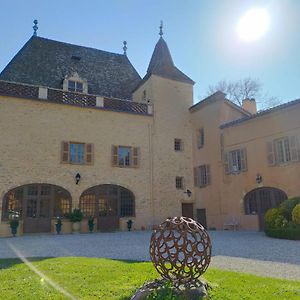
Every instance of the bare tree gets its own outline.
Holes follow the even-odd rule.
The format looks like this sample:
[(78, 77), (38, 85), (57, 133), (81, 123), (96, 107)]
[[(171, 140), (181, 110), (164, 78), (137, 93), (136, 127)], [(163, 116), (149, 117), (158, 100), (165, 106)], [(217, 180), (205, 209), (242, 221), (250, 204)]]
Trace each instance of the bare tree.
[(251, 77), (249, 77), (236, 81), (229, 81), (223, 80), (219, 81), (216, 85), (209, 86), (207, 93), (210, 95), (218, 91), (225, 93), (227, 98), (238, 105), (242, 107), (242, 101), (247, 98), (252, 99), (250, 98), (255, 98), (261, 110), (267, 108), (280, 104), (280, 101), (275, 97), (268, 97), (266, 94), (262, 95), (262, 85), (260, 81), (256, 79), (252, 79)]

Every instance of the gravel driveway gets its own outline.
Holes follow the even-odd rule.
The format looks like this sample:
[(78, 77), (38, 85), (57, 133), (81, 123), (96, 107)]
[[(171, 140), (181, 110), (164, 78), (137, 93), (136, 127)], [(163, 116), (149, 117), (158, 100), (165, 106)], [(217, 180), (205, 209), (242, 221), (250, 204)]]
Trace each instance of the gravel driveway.
[[(224, 269), (233, 270), (265, 276), (300, 280), (300, 241), (294, 241), (274, 239), (266, 237), (263, 233), (246, 231), (213, 231), (209, 233), (212, 239), (213, 251), (212, 266)], [(117, 232), (115, 233), (101, 233), (69, 235), (29, 235), (21, 237), (9, 238), (0, 238), (0, 258), (8, 258), (17, 257), (17, 254), (11, 248), (17, 249), (24, 257), (46, 257), (69, 256), (102, 257), (117, 259), (137, 260), (148, 261), (149, 259), (148, 249), (151, 232)]]

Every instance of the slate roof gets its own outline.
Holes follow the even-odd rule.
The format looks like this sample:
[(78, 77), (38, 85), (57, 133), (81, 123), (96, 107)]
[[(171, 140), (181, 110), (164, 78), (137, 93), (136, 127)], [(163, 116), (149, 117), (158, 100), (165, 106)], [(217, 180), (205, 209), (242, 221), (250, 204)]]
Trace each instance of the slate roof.
[(152, 74), (156, 75), (170, 79), (191, 84), (194, 84), (195, 82), (182, 72), (175, 66), (168, 47), (164, 39), (161, 36), (156, 45), (149, 64), (147, 71), (147, 73), (141, 82), (136, 86), (135, 90), (145, 82)]
[(88, 93), (102, 96), (119, 98), (124, 99), (131, 99), (133, 89), (141, 80), (140, 76), (130, 62), (126, 55), (113, 53), (86, 47), (56, 41), (36, 36), (32, 36), (29, 40), (0, 74), (0, 80), (10, 81), (28, 84), (46, 86), (51, 88), (62, 89), (62, 83), (65, 76), (77, 72), (80, 77), (87, 80), (88, 84)]
[(246, 121), (260, 117), (289, 107), (298, 104), (300, 104), (300, 99), (296, 99), (296, 100), (291, 101), (274, 107), (269, 109), (264, 110), (252, 115), (241, 118), (227, 123), (222, 124), (220, 127), (221, 129), (237, 125)]

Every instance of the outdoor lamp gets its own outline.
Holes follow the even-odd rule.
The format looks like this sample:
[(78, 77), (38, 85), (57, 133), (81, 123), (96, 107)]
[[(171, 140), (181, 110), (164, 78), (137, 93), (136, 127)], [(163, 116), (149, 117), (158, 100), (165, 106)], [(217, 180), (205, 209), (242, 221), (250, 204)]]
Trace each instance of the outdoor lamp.
[(258, 173), (256, 176), (256, 183), (258, 184), (262, 182), (262, 176)]
[(188, 189), (183, 193), (186, 193), (188, 197), (191, 197), (192, 192)]
[(81, 177), (79, 173), (77, 173), (75, 177), (76, 183), (77, 185), (79, 182)]

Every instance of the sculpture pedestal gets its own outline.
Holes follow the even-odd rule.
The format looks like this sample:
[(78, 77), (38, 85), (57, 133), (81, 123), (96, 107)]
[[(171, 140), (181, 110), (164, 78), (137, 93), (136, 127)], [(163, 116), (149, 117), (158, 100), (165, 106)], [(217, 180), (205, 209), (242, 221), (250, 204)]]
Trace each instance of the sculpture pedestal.
[(183, 284), (177, 287), (173, 285), (168, 285), (168, 281), (164, 279), (156, 280), (151, 282), (147, 282), (132, 296), (131, 300), (145, 300), (152, 292), (161, 290), (166, 289), (176, 295), (183, 297), (183, 299), (193, 300), (206, 299), (208, 295), (207, 291), (208, 285), (206, 282), (198, 280), (189, 285), (189, 283), (185, 285)]

